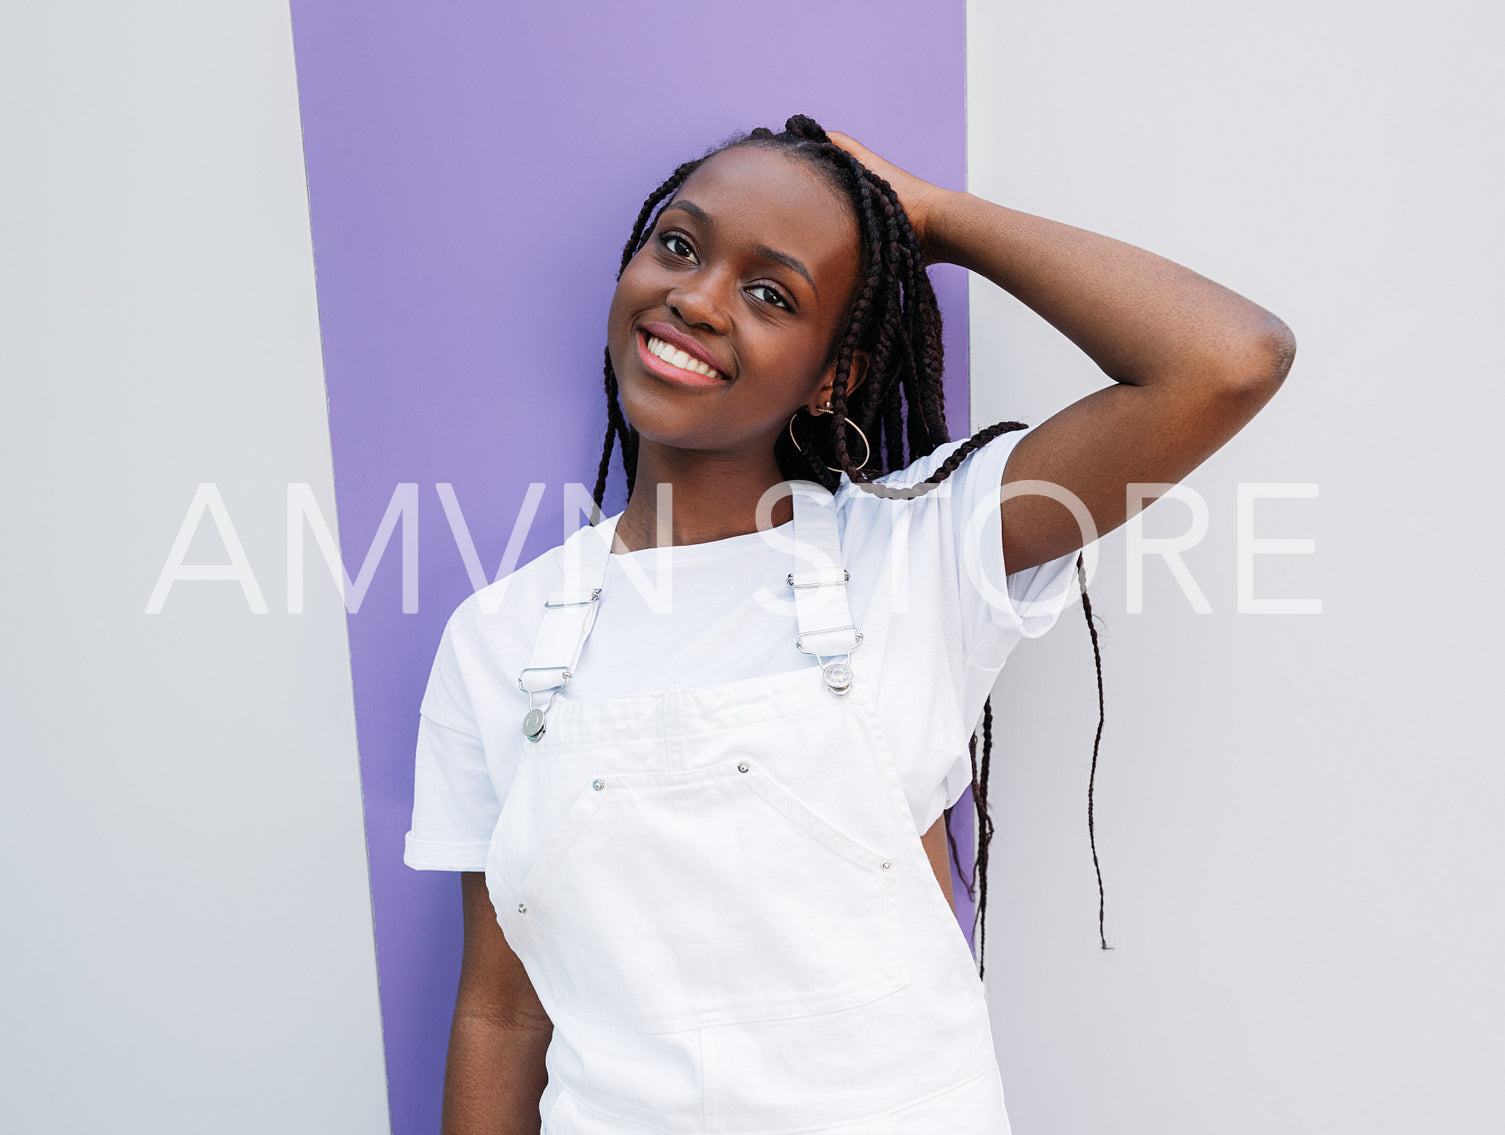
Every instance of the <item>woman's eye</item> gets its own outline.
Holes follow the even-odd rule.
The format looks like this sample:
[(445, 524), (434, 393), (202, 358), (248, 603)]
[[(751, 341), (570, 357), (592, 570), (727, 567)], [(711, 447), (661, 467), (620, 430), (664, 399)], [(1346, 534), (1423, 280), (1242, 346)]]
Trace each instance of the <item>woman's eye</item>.
[(665, 248), (673, 254), (691, 260), (695, 259), (694, 250), (684, 238), (673, 233), (663, 235), (661, 242)]
[(777, 290), (768, 285), (755, 285), (748, 289), (749, 293), (753, 294), (765, 302), (788, 309), (790, 305)]

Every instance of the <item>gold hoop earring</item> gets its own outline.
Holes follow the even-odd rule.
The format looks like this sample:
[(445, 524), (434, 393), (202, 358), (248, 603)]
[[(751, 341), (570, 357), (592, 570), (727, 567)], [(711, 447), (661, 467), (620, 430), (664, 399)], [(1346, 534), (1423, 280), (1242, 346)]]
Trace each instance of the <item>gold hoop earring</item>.
[[(871, 456), (871, 447), (863, 431), (850, 419), (846, 419), (847, 425), (856, 431), (863, 442), (865, 451), (863, 461), (855, 463), (855, 467), (859, 469), (866, 465)], [(793, 422), (798, 413), (798, 408), (789, 420), (787, 432), (792, 443), (800, 454), (804, 456), (804, 451), (795, 437), (793, 430)], [(845, 472), (841, 469), (825, 465), (829, 471), (839, 473)]]

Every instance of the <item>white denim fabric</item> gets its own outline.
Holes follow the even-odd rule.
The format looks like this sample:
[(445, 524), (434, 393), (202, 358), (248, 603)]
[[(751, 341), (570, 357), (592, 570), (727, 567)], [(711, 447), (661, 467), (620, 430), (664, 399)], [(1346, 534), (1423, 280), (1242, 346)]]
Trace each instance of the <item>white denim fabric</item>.
[[(522, 961), (554, 1026), (541, 1111), (547, 1135), (710, 1132), (854, 1135), (998, 1135), (1009, 1131), (987, 1010), (970, 953), (932, 872), (877, 709), (871, 672), (860, 646), (849, 656), (854, 678), (849, 694), (834, 695), (814, 657), (779, 673), (713, 686), (601, 698), (560, 697), (551, 704), (541, 741), (525, 743), (485, 857), (487, 886), (507, 940)], [(807, 483), (795, 496), (794, 536), (802, 572), (827, 553), (840, 565), (839, 532), (830, 493)], [(842, 585), (799, 592), (799, 631), (834, 650), (851, 635), (818, 631), (850, 622)], [(607, 566), (614, 519), (572, 536), (570, 592), (597, 586)], [(602, 591), (598, 621), (610, 619), (611, 596)]]

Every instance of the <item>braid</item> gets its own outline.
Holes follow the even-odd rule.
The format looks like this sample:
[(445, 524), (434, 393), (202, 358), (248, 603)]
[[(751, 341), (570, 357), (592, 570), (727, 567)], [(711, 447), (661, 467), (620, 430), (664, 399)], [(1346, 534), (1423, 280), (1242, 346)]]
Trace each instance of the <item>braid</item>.
[(632, 234), (624, 247), (619, 268), (618, 277), (638, 250), (651, 226), (650, 219), (656, 220), (655, 208), (672, 196), (694, 170), (700, 166), (705, 158), (683, 162), (645, 201), (636, 220)]
[(598, 508), (602, 506), (609, 469), (609, 464), (615, 441), (620, 437), (623, 445), (624, 459), (630, 433), (617, 396), (617, 382), (611, 362), (609, 349), (605, 353), (604, 373), (607, 402), (608, 426), (603, 446), (603, 450), (593, 494), (593, 498)]
[[(943, 324), (935, 293), (927, 272), (923, 248), (892, 186), (834, 143), (815, 119), (795, 114), (779, 134), (761, 126), (681, 165), (645, 200), (623, 251), (619, 274), (643, 246), (661, 210), (695, 169), (716, 152), (740, 146), (771, 147), (809, 164), (851, 203), (859, 230), (860, 274), (846, 328), (831, 350), (835, 365), (829, 415), (804, 419), (811, 438), (796, 446), (787, 430), (775, 442), (774, 456), (785, 479), (812, 479), (834, 492), (844, 475), (861, 490), (886, 499), (907, 500), (923, 496), (948, 479), (972, 453), (1003, 434), (1027, 428), (1021, 423), (1003, 420), (960, 443), (928, 477), (912, 485), (893, 485), (879, 479), (946, 444)], [(983, 973), (988, 854), (994, 829), (987, 805), (992, 747), (992, 707), (989, 699), (983, 709), (980, 746), (976, 735), (969, 741), (976, 820), (976, 854), (970, 879), (962, 870), (949, 820), (953, 809), (946, 809), (948, 843), (968, 891), (978, 900), (974, 923), (980, 977)], [(634, 485), (639, 437), (622, 412), (609, 356), (605, 368), (608, 424), (593, 497), (601, 506), (611, 454), (619, 439), (629, 496)], [(1097, 669), (1100, 714), (1088, 790), (1089, 837), (1097, 867), (1094, 808), (1095, 772), (1104, 719), (1101, 657), (1080, 555), (1077, 571)], [(849, 425), (872, 439), (861, 467), (852, 458)], [(853, 364), (859, 350), (869, 359), (865, 379), (854, 391), (849, 389)], [(1099, 930), (1103, 948), (1103, 888), (1099, 869)]]
[(972, 878), (979, 884), (973, 927), (979, 963), (979, 979), (985, 975), (985, 950), (987, 894), (986, 876), (990, 849), (994, 828), (987, 801), (992, 747), (992, 712), (990, 698), (985, 700), (982, 721), (982, 744), (973, 783), (973, 793), (976, 816), (977, 847)]
[(1096, 848), (1094, 814), (1095, 777), (1097, 768), (1099, 748), (1105, 721), (1105, 704), (1100, 651), (1098, 634), (1093, 618), (1090, 599), (1087, 592), (1084, 559), (1079, 552), (1076, 563), (1076, 570), (1083, 603), (1083, 610), (1089, 632), (1096, 667), (1099, 719), (1094, 740), (1088, 791), (1088, 825), (1090, 845), (1099, 893), (1099, 909), (1098, 916), (1101, 949), (1105, 950), (1112, 949), (1107, 944), (1104, 929), (1105, 900), (1101, 869)]
[[(635, 481), (638, 435), (627, 421), (620, 405), (617, 384), (608, 349), (605, 354), (604, 375), (608, 423), (593, 498), (598, 508), (603, 506), (611, 453), (617, 438), (621, 441), (623, 471), (629, 497)], [(623, 249), (617, 274), (618, 278), (641, 247), (657, 218), (657, 211), (705, 159), (701, 158), (683, 163), (656, 189), (648, 196), (640, 210), (630, 236)]]
[(901, 500), (913, 499), (927, 494), (950, 477), (970, 454), (998, 436), (1027, 428), (1023, 422), (1003, 421), (983, 429), (958, 446), (929, 477), (912, 485), (895, 485), (883, 482), (866, 482), (861, 484), (862, 490), (883, 498)]
[(897, 399), (888, 399), (884, 409), (883, 423), (885, 443), (887, 448), (886, 462), (889, 468), (903, 467), (904, 462), (903, 422), (902, 411)]

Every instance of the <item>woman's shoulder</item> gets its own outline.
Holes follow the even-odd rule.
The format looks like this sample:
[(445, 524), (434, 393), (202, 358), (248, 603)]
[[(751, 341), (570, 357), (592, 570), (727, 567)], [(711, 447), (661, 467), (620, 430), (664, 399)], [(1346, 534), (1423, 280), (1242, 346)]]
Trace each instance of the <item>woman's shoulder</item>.
[(460, 636), (493, 636), (521, 623), (536, 623), (550, 593), (564, 586), (566, 554), (579, 541), (590, 538), (591, 526), (583, 526), (564, 541), (491, 583), (474, 591), (459, 603), (448, 618), (446, 634)]

